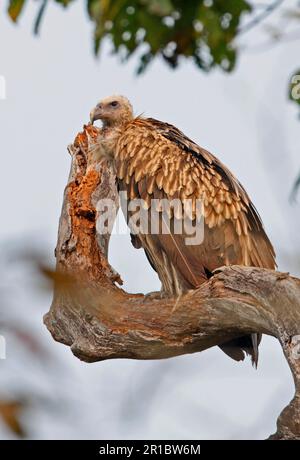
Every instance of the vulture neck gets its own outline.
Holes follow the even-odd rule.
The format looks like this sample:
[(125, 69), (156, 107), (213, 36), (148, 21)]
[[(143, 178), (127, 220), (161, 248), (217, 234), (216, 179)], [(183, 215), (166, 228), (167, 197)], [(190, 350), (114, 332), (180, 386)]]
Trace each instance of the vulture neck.
[(108, 129), (119, 128), (119, 129), (123, 128), (126, 124), (130, 123), (133, 119), (132, 113), (131, 115), (127, 114), (122, 117), (115, 120), (103, 120), (103, 129)]

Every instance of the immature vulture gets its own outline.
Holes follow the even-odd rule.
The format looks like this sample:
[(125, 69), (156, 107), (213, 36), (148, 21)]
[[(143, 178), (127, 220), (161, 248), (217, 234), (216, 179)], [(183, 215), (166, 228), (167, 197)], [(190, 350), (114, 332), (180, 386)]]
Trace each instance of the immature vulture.
[[(274, 250), (264, 230), (260, 217), (243, 187), (230, 171), (213, 155), (193, 142), (174, 126), (151, 118), (134, 117), (131, 103), (123, 96), (111, 96), (101, 101), (91, 113), (91, 122), (100, 119), (103, 123), (102, 135), (97, 150), (97, 155), (111, 158), (115, 168), (119, 192), (127, 192), (126, 208), (137, 198), (143, 199), (149, 223), (154, 205), (152, 199), (177, 199), (177, 206), (167, 209), (167, 217), (171, 216), (168, 231), (164, 230), (166, 213), (161, 210), (159, 214), (160, 230), (155, 234), (147, 233), (140, 229), (140, 233), (131, 236), (133, 244), (136, 248), (143, 247), (150, 263), (157, 272), (162, 284), (162, 293), (177, 296), (190, 289), (194, 289), (207, 280), (215, 269), (224, 265), (241, 265), (263, 267), (272, 269), (276, 267)], [(187, 244), (187, 232), (176, 233), (173, 226), (183, 218), (182, 209), (178, 209), (178, 202), (183, 204), (186, 199), (190, 203), (188, 216), (190, 221), (196, 223), (196, 203), (201, 202), (204, 219), (204, 238), (196, 244)], [(244, 351), (251, 355), (253, 364), (257, 364), (260, 335), (254, 333), (248, 336), (241, 337), (221, 345), (223, 351), (237, 361), (244, 359)], [(156, 201), (155, 208), (160, 209)]]

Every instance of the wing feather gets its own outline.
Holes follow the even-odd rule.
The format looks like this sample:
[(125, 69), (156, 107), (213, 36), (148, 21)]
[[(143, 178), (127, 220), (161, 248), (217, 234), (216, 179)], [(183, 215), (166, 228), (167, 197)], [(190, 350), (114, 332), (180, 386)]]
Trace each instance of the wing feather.
[(205, 220), (204, 239), (203, 244), (187, 247), (183, 242), (186, 235), (156, 235), (156, 241), (170, 258), (190, 286), (194, 286), (203, 280), (203, 273), (207, 270), (212, 271), (222, 265), (235, 264), (250, 265), (274, 269), (276, 267), (274, 250), (265, 232), (260, 218), (246, 191), (230, 171), (213, 155), (193, 142), (174, 126), (152, 119), (137, 118), (126, 127), (118, 142), (116, 154), (116, 169), (118, 178), (129, 191), (130, 196), (137, 195), (145, 200), (149, 207), (152, 198), (189, 198), (193, 201), (191, 218), (194, 218), (195, 203), (198, 198), (203, 199)]

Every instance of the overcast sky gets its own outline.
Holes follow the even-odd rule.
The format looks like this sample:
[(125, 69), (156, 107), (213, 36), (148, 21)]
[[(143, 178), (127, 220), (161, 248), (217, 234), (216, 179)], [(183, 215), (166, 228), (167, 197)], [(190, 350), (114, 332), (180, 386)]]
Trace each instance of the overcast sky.
[[(110, 45), (106, 43), (98, 60), (92, 54), (92, 27), (79, 0), (66, 12), (56, 5), (49, 6), (38, 39), (32, 35), (34, 4), (26, 10), (18, 26), (12, 25), (3, 13), (0, 17), (0, 73), (6, 80), (7, 100), (0, 100), (1, 158), (1, 215), (0, 240), (4, 244), (40, 245), (47, 256), (51, 258), (56, 242), (57, 228), (64, 188), (68, 176), (70, 161), (66, 147), (88, 119), (90, 110), (101, 97), (116, 93), (123, 94), (130, 99), (136, 112), (173, 123), (198, 143), (218, 156), (235, 174), (246, 188), (258, 209), (278, 255), (279, 270), (299, 273), (300, 260), (299, 251), (299, 204), (292, 206), (288, 200), (293, 182), (300, 168), (299, 151), (299, 122), (296, 109), (287, 99), (287, 81), (299, 64), (299, 41), (271, 47), (266, 53), (253, 48), (266, 40), (265, 34), (254, 32), (243, 38), (245, 50), (234, 73), (230, 75), (215, 71), (206, 76), (188, 62), (174, 72), (158, 61), (151, 66), (145, 75), (137, 78), (134, 73), (136, 61), (122, 66), (117, 58), (109, 54)], [(40, 322), (50, 303), (50, 296), (43, 299), (42, 309), (34, 309), (37, 334), (41, 334), (49, 350), (56, 347), (67, 364), (75, 369), (82, 384), (94, 387), (96, 378), (106, 382), (105, 394), (109, 394), (109, 381), (117, 377), (122, 388), (130, 395), (127, 408), (122, 394), (116, 395), (112, 386), (110, 396), (98, 401), (108, 414), (112, 414), (111, 401), (129, 410), (136, 389), (148, 418), (144, 424), (144, 413), (133, 412), (126, 422), (126, 427), (117, 422), (117, 414), (110, 425), (112, 437), (208, 438), (213, 437), (263, 437), (274, 431), (276, 415), (293, 394), (291, 379), (279, 346), (272, 338), (263, 338), (259, 371), (254, 371), (249, 362), (237, 365), (216, 349), (199, 354), (162, 362), (138, 363), (130, 361), (117, 361), (88, 366), (78, 362), (67, 349), (53, 342)], [(159, 283), (142, 252), (132, 248), (128, 236), (114, 235), (110, 250), (110, 261), (126, 281), (125, 288), (137, 292), (159, 289)], [(153, 397), (151, 415), (143, 400), (143, 387), (139, 382), (152, 381), (148, 376), (161, 374), (163, 381)], [(99, 431), (87, 427), (84, 437), (109, 437), (108, 431)], [(36, 430), (36, 436), (64, 435), (53, 430), (51, 423), (42, 433)], [(32, 308), (33, 299), (26, 295), (21, 308)], [(94, 420), (93, 407), (87, 407), (85, 418)], [(80, 436), (80, 428), (72, 432), (71, 436)], [(183, 369), (185, 377), (176, 380)], [(181, 411), (177, 412), (179, 398)]]

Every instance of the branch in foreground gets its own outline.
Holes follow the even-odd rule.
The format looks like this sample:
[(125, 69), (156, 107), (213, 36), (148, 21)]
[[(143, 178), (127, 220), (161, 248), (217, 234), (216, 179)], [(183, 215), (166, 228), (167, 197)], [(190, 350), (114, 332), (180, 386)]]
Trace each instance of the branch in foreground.
[(271, 439), (300, 439), (300, 280), (286, 274), (264, 269), (234, 266), (221, 268), (215, 272), (213, 277), (199, 288), (178, 299), (169, 298), (159, 299), (126, 293), (115, 285), (116, 281), (121, 283), (120, 277), (110, 266), (107, 260), (109, 236), (99, 236), (96, 231), (97, 211), (96, 203), (101, 198), (109, 198), (118, 203), (114, 174), (109, 163), (94, 162), (93, 155), (96, 141), (101, 132), (89, 125), (77, 138), (69, 150), (72, 155), (72, 165), (69, 182), (66, 188), (56, 251), (57, 268), (54, 298), (50, 311), (45, 317), (45, 323), (55, 340), (70, 346), (75, 356), (87, 362), (91, 362), (115, 358), (160, 359), (203, 350), (236, 337), (255, 332), (259, 332), (277, 337), (280, 342), (294, 378), (296, 390), (295, 397), (278, 419), (278, 431)]

